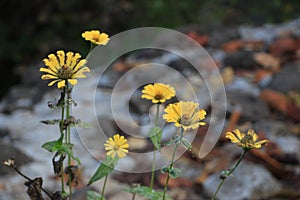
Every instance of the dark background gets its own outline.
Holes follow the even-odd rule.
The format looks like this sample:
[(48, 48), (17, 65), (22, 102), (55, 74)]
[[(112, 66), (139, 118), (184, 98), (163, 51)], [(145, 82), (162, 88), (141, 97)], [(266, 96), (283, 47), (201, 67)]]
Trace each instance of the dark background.
[[(129, 0), (50, 0), (52, 1), (38, 0), (25, 1), (19, 0), (2, 0), (0, 4), (1, 11), (0, 14), (0, 58), (1, 72), (0, 99), (8, 90), (11, 85), (18, 83), (18, 76), (17, 69), (35, 65), (39, 68), (41, 60), (49, 54), (59, 49), (68, 50), (79, 52), (85, 55), (89, 47), (89, 43), (85, 41), (81, 38), (81, 33), (86, 30), (94, 29), (98, 29), (111, 35), (136, 27), (151, 26), (170, 28), (178, 29), (182, 26), (191, 25), (201, 26), (203, 28), (214, 25), (223, 25), (228, 26), (244, 24), (254, 25), (260, 25), (266, 23), (281, 23), (299, 17), (300, 4), (298, 0), (249, 1), (229, 0), (191, 0), (187, 1), (173, 0), (153, 0), (149, 1)], [(27, 77), (30, 78), (30, 72)]]

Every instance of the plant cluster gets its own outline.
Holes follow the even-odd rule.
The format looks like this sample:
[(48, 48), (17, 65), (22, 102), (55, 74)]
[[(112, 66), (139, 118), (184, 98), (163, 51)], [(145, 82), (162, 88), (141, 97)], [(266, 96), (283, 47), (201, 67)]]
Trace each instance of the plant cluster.
[[(74, 145), (72, 141), (71, 127), (84, 125), (81, 121), (71, 114), (72, 106), (77, 106), (76, 101), (72, 97), (73, 88), (78, 84), (78, 79), (82, 78), (86, 78), (86, 73), (90, 72), (88, 65), (87, 59), (83, 59), (79, 53), (69, 52), (59, 50), (54, 54), (49, 54), (47, 58), (43, 59), (45, 66), (40, 68), (40, 72), (44, 73), (41, 77), (42, 80), (51, 80), (48, 84), (49, 87), (56, 85), (60, 93), (60, 97), (58, 101), (52, 101), (48, 103), (49, 108), (55, 108), (60, 110), (60, 118), (41, 121), (45, 124), (50, 125), (58, 125), (59, 129), (59, 133), (56, 140), (45, 142), (41, 147), (53, 154), (51, 159), (54, 174), (58, 176), (60, 180), (61, 189), (52, 194), (46, 191), (42, 186), (43, 180), (39, 177), (32, 179), (23, 174), (17, 167), (13, 159), (3, 161), (4, 165), (14, 168), (17, 172), (26, 179), (27, 193), (32, 200), (37, 199), (44, 199), (43, 192), (52, 200), (71, 200), (73, 191), (76, 184), (78, 170), (81, 164), (80, 159), (74, 155)], [(191, 101), (180, 101), (164, 105), (167, 101), (176, 96), (176, 90), (171, 85), (164, 83), (151, 83), (143, 87), (141, 98), (151, 101), (156, 108), (156, 112), (155, 125), (149, 130), (149, 137), (153, 144), (153, 156), (150, 185), (149, 186), (133, 185), (131, 187), (123, 189), (133, 195), (132, 200), (137, 195), (141, 195), (148, 199), (157, 200), (173, 199), (167, 192), (170, 179), (180, 177), (181, 169), (175, 167), (175, 159), (178, 148), (181, 144), (186, 150), (192, 150), (192, 145), (186, 137), (190, 129), (197, 129), (201, 126), (207, 125), (204, 121), (207, 114), (205, 110), (200, 108), (198, 103)], [(116, 134), (106, 140), (104, 147), (106, 152), (106, 156), (86, 185), (90, 185), (104, 177), (104, 182), (100, 193), (93, 191), (88, 191), (86, 198), (89, 200), (105, 200), (105, 189), (109, 174), (114, 170), (119, 160), (123, 158), (127, 155), (129, 147), (127, 140), (123, 135)], [(253, 130), (249, 130), (246, 134), (237, 129), (230, 132), (226, 132), (226, 136), (231, 142), (236, 144), (242, 148), (242, 152), (240, 157), (234, 166), (230, 169), (223, 171), (220, 177), (220, 183), (217, 187), (212, 199), (216, 199), (217, 195), (225, 180), (232, 174), (244, 157), (247, 152), (254, 148), (261, 148), (270, 141), (264, 140), (259, 141), (257, 135)], [(161, 169), (161, 173), (166, 174), (166, 178), (163, 190), (155, 190), (153, 186), (155, 180), (156, 154), (164, 144), (173, 147), (172, 157), (169, 164)], [(108, 35), (96, 30), (82, 32), (82, 37), (86, 40), (91, 42), (91, 50), (97, 45), (106, 45), (110, 39)], [(178, 128), (172, 139), (162, 144), (163, 129), (158, 124), (158, 120), (161, 115), (167, 123), (171, 123)], [(159, 108), (162, 104), (165, 108), (162, 114)]]

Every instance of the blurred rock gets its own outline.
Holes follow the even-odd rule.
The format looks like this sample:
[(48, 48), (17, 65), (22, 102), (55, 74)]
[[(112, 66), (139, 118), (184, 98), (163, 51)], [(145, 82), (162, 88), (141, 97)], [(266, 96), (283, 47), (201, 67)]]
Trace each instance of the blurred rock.
[(286, 94), (288, 91), (300, 91), (300, 78), (299, 80), (300, 74), (300, 63), (298, 62), (293, 62), (285, 65), (282, 68), (278, 73), (273, 74), (272, 78), (270, 82), (266, 87), (267, 88), (275, 90)]
[[(259, 165), (254, 164), (243, 160), (236, 170), (233, 172), (232, 176), (228, 177), (225, 181), (222, 187), (219, 192), (217, 197), (222, 200), (243, 199), (262, 199), (267, 198), (273, 195), (281, 190), (282, 186), (266, 169)], [(214, 193), (220, 181), (219, 174), (214, 174), (205, 181), (203, 185), (206, 192), (212, 196)]]
[(217, 26), (219, 27), (214, 27), (210, 34), (210, 39), (208, 43), (208, 46), (210, 46), (214, 48), (220, 48), (224, 43), (235, 39), (239, 39), (240, 37), (240, 35), (237, 28), (221, 26)]
[(255, 63), (253, 55), (253, 52), (249, 51), (237, 51), (239, 52), (229, 53), (225, 56), (225, 57), (223, 61), (223, 65), (227, 67), (228, 66), (232, 67), (234, 69), (246, 70), (250, 70), (255, 68)]
[(279, 58), (276, 57), (272, 55), (267, 53), (259, 52), (254, 54), (254, 59), (258, 65), (262, 66), (265, 69), (274, 72), (278, 71), (280, 68), (280, 62)]
[(281, 112), (282, 113), (286, 114), (288, 109), (289, 101), (288, 103), (288, 98), (283, 93), (279, 92), (269, 89), (263, 89), (260, 93), (260, 99), (264, 101), (269, 107)]
[(226, 52), (235, 52), (242, 49), (244, 45), (244, 42), (242, 40), (238, 39), (234, 40), (224, 43), (221, 48), (223, 50)]
[(285, 63), (291, 61), (295, 59), (296, 51), (299, 47), (297, 43), (297, 39), (296, 38), (291, 32), (287, 32), (278, 36), (274, 38), (274, 40), (269, 46), (269, 52), (276, 57), (280, 59), (281, 63)]
[(279, 147), (280, 151), (278, 156), (282, 157), (287, 156), (292, 157), (297, 160), (299, 164), (300, 162), (300, 142), (297, 138), (297, 136), (293, 134), (288, 125), (281, 121), (269, 120), (265, 120), (263, 121), (257, 121), (253, 126), (254, 129), (259, 131), (265, 133), (268, 140), (275, 144)]
[(267, 104), (262, 101), (261, 99), (256, 96), (249, 94), (241, 92), (235, 91), (229, 91), (226, 93), (229, 104), (230, 104), (234, 107), (235, 106), (239, 106), (241, 111), (241, 120), (244, 121), (257, 121), (266, 119), (269, 117), (270, 113), (269, 109)]

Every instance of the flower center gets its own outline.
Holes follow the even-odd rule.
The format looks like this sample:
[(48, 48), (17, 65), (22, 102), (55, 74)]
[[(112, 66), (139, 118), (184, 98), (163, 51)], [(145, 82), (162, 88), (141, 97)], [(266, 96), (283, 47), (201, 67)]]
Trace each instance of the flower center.
[(155, 94), (154, 98), (157, 100), (159, 100), (163, 99), (163, 95), (160, 93), (156, 93), (158, 94)]
[(65, 80), (70, 79), (72, 76), (72, 69), (69, 67), (65, 65), (63, 66), (59, 69), (58, 70), (57, 74), (59, 79)]
[(191, 121), (192, 123), (190, 116), (187, 114), (183, 114), (185, 115), (182, 115), (180, 123), (185, 126), (187, 126), (191, 125)]
[(100, 42), (100, 39), (98, 37), (94, 37), (93, 40), (97, 42)]
[(245, 146), (249, 147), (253, 146), (254, 143), (253, 138), (251, 135), (247, 135), (243, 138), (242, 139), (241, 141), (244, 145), (245, 143)]

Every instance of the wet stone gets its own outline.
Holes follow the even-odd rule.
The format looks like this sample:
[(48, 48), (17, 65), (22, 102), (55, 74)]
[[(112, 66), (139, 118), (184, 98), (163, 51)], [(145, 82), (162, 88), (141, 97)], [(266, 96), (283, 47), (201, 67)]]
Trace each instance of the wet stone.
[(299, 80), (300, 74), (300, 63), (294, 62), (295, 63), (290, 63), (285, 65), (282, 70), (272, 76), (272, 78), (270, 82), (266, 87), (267, 88), (284, 93), (288, 92), (289, 91), (300, 91), (300, 78)]
[[(224, 183), (217, 196), (219, 199), (226, 200), (239, 199), (262, 199), (267, 198), (271, 196), (280, 191), (282, 187), (278, 181), (264, 168), (261, 166), (249, 162), (243, 161), (233, 173), (233, 175), (226, 179)], [(216, 189), (218, 185), (220, 180), (219, 178), (219, 174), (216, 173), (208, 178), (204, 183), (204, 188), (206, 192), (212, 196)]]

